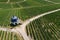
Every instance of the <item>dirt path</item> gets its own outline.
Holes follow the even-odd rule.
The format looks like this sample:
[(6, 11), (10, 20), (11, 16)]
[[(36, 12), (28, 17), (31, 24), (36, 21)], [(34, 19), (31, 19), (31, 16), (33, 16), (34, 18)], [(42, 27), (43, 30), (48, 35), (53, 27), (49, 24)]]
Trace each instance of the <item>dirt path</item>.
[(25, 0), (17, 2), (12, 2), (9, 0), (5, 3), (21, 3), (27, 1)]
[(0, 27), (0, 30), (4, 31), (13, 32), (17, 32), (13, 29), (12, 29)]
[(6, 2), (9, 3), (11, 1), (9, 0)]
[(60, 3), (57, 3), (49, 0), (45, 0), (45, 1), (56, 4), (60, 4)]
[(60, 11), (60, 9), (56, 9), (56, 10), (51, 11), (41, 14), (29, 19), (24, 22), (23, 23), (23, 24), (18, 27), (11, 29), (4, 28), (0, 28), (0, 30), (5, 31), (15, 32), (19, 34), (20, 35), (21, 34), (24, 39), (25, 40), (33, 40), (28, 37), (30, 36), (27, 36), (26, 29), (26, 25), (27, 25), (34, 20), (35, 20), (43, 16), (54, 13), (55, 12)]

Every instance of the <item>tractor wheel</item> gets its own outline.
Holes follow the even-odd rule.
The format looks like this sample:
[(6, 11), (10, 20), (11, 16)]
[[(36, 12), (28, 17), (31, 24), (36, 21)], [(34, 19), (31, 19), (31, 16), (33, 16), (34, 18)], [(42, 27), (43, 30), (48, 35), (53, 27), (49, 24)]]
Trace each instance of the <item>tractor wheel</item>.
[(15, 23), (15, 27), (17, 24), (18, 23)]
[(22, 25), (20, 22), (19, 25)]

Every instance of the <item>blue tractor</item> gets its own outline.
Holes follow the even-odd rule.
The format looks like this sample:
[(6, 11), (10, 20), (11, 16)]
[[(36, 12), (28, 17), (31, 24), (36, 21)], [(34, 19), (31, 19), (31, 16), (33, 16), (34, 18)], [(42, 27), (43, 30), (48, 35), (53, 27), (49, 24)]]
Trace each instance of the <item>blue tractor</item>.
[(20, 20), (17, 16), (13, 16), (11, 19), (10, 25), (13, 26), (15, 26), (21, 24)]

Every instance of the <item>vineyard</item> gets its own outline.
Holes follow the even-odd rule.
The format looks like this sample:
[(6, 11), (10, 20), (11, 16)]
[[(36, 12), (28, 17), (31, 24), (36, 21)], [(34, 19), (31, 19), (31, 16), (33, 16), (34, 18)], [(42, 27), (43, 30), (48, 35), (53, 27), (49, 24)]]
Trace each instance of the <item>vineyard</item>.
[[(49, 11), (60, 8), (60, 5), (59, 5), (55, 4), (57, 5), (54, 5), (50, 6), (52, 5), (39, 7), (28, 8), (16, 9), (1, 9), (0, 12), (0, 16), (1, 14), (0, 19), (0, 25), (3, 26), (1, 25), (5, 26), (9, 26), (10, 22), (10, 18), (14, 15), (18, 16), (20, 19), (25, 20), (37, 15), (41, 14), (45, 12)], [(47, 10), (44, 10), (45, 9)], [(27, 15), (26, 16), (26, 14), (27, 14)], [(31, 14), (32, 14), (32, 15), (31, 16)]]
[(60, 0), (49, 0), (57, 3), (60, 3)]
[(11, 32), (0, 31), (0, 40), (23, 40), (23, 39), (20, 35), (19, 37), (17, 33), (17, 36), (15, 33)]
[(27, 34), (29, 37), (30, 35), (32, 39), (37, 40), (59, 40), (60, 38), (59, 34), (60, 36), (60, 13), (59, 15), (60, 11), (57, 12), (53, 13), (42, 17), (35, 20), (29, 24), (28, 24), (26, 28)]
[[(1, 3), (0, 3), (0, 8), (2, 8), (0, 9), (0, 14), (1, 16), (0, 16), (0, 24), (1, 26), (7, 26), (8, 28), (9, 24), (10, 24), (10, 18), (11, 18), (11, 16), (15, 15), (15, 16), (17, 16), (24, 21), (24, 20), (28, 19), (34, 16), (44, 13), (44, 12), (48, 12), (48, 11), (54, 10), (60, 8), (60, 5), (59, 4), (53, 4), (54, 3), (46, 2), (47, 1), (41, 0), (40, 2), (39, 0), (35, 0), (35, 1), (34, 0), (27, 0), (27, 1), (21, 0), (25, 2), (17, 3), (15, 1), (18, 1), (18, 0), (15, 0), (15, 1), (13, 0), (12, 1), (14, 1), (14, 2), (9, 2), (10, 3), (2, 2), (5, 1), (5, 0), (1, 1)], [(11, 3), (13, 3), (11, 4)], [(5, 6), (7, 6), (5, 7)], [(31, 15), (31, 14), (33, 14)], [(5, 16), (3, 17), (3, 16)], [(7, 1), (7, 0), (6, 0)], [(11, 0), (10, 1), (11, 1)], [(19, 1), (20, 2), (20, 1)], [(26, 15), (27, 14), (27, 15)]]
[[(10, 25), (11, 17), (13, 16), (17, 16), (18, 17), (24, 22), (29, 19), (41, 14), (45, 13), (46, 12), (52, 11), (60, 8), (60, 0), (0, 0), (0, 27), (6, 28), (10, 28), (8, 30), (12, 27)], [(34, 20), (27, 25), (26, 26), (25, 30), (26, 29), (27, 36), (31, 37), (33, 40), (60, 40), (60, 11), (56, 12), (55, 12), (51, 14), (38, 18), (39, 19)], [(0, 30), (0, 40), (24, 40), (23, 35), (22, 37), (23, 32), (22, 34), (18, 34), (13, 32)], [(19, 28), (20, 28), (20, 26), (16, 26)], [(21, 31), (17, 31), (18, 33)], [(12, 28), (15, 29), (17, 28)], [(24, 26), (24, 25), (23, 24), (23, 26)], [(11, 29), (11, 30), (12, 30), (13, 29)]]

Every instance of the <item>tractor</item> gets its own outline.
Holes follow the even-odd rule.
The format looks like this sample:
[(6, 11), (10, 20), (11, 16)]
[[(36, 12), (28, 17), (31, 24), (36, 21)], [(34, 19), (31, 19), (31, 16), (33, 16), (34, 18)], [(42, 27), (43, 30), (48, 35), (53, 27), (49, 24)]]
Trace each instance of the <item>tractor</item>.
[(16, 16), (12, 16), (11, 20), (10, 25), (13, 26), (21, 25), (20, 19)]

